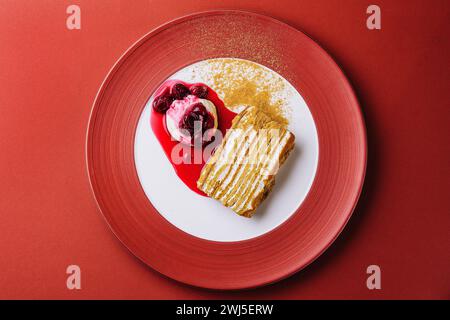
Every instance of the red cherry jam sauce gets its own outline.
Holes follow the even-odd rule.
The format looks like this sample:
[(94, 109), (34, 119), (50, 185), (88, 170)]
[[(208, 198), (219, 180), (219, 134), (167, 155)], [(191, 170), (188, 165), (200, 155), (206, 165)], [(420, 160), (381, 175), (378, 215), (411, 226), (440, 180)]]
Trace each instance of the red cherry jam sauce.
[[(186, 186), (195, 192), (206, 197), (206, 194), (197, 188), (197, 182), (201, 171), (205, 163), (208, 159), (204, 159), (203, 154), (203, 149), (208, 148), (208, 144), (203, 145), (203, 147), (186, 146), (184, 150), (190, 150), (191, 163), (176, 163), (171, 159), (172, 149), (180, 143), (172, 139), (166, 125), (165, 113), (156, 112), (153, 107), (151, 110), (151, 125), (153, 132), (161, 145), (169, 161), (172, 165), (176, 173)], [(231, 126), (232, 121), (236, 114), (228, 109), (214, 91), (208, 86), (202, 83), (191, 84), (178, 80), (168, 80), (155, 92), (154, 97), (156, 97), (169, 87), (169, 88), (175, 83), (181, 83), (189, 89), (194, 85), (202, 85), (208, 88), (208, 93), (205, 99), (211, 101), (216, 107), (218, 119), (218, 128), (224, 137), (226, 132)], [(201, 163), (194, 163), (194, 158), (201, 159)]]

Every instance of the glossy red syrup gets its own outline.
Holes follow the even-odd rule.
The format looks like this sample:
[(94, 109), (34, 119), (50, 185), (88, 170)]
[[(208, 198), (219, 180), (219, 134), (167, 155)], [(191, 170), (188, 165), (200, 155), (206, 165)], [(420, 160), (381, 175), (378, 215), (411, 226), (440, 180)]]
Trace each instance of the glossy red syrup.
[[(173, 148), (181, 142), (174, 141), (166, 127), (165, 113), (161, 113), (157, 112), (152, 108), (150, 121), (153, 132), (161, 145), (166, 155), (168, 160), (172, 165), (176, 173), (186, 186), (195, 192), (201, 195), (206, 196), (202, 191), (198, 189), (196, 184), (203, 166), (208, 159), (203, 157), (203, 152), (205, 148), (209, 148), (207, 143), (202, 147), (186, 146), (184, 150), (188, 149), (191, 163), (174, 163), (171, 156)], [(168, 80), (155, 92), (154, 98), (166, 89), (175, 83), (182, 83), (188, 88), (194, 85), (205, 85), (208, 89), (208, 94), (206, 98), (214, 104), (217, 110), (218, 120), (218, 128), (224, 137), (226, 132), (231, 126), (232, 121), (236, 114), (228, 109), (214, 91), (208, 86), (202, 83), (191, 84), (177, 80)], [(194, 158), (201, 159), (201, 163), (194, 163)]]

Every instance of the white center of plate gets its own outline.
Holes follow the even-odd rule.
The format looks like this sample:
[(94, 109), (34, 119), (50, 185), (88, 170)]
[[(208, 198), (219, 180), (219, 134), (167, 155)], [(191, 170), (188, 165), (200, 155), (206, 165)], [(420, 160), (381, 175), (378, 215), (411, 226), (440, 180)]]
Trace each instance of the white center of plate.
[[(287, 106), (290, 110), (290, 119), (289, 129), (296, 137), (294, 149), (277, 175), (275, 185), (267, 199), (260, 205), (253, 217), (249, 219), (238, 215), (214, 199), (199, 195), (192, 191), (179, 179), (158, 141), (154, 135), (150, 125), (151, 107), (151, 98), (143, 110), (138, 124), (135, 137), (135, 164), (140, 182), (148, 198), (161, 215), (178, 228), (196, 237), (216, 241), (238, 241), (253, 238), (264, 234), (274, 229), (288, 219), (299, 207), (309, 191), (315, 176), (318, 160), (318, 139), (314, 120), (304, 100), (295, 88), (286, 80), (272, 70), (267, 69), (275, 77), (279, 77), (284, 81), (289, 92)], [(203, 61), (183, 68), (168, 79), (177, 79), (192, 83), (201, 82), (211, 85), (201, 73), (192, 71), (202, 67)]]

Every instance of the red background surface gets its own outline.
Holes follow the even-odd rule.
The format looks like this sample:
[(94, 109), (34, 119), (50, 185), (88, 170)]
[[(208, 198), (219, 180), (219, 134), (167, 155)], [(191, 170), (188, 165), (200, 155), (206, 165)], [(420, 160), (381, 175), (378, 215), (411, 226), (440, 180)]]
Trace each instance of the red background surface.
[[(188, 1), (163, 0), (31, 1), (2, 0), (0, 6), (0, 298), (127, 298), (168, 299), (252, 298), (261, 299), (349, 298), (450, 298), (450, 154), (449, 149), (450, 91), (449, 33), (450, 7), (447, 1), (375, 1), (382, 9), (382, 31), (369, 31), (365, 24), (368, 1), (311, 1)], [(353, 85), (361, 103), (367, 125), (369, 148), (368, 172), (362, 196), (353, 217), (337, 241), (315, 263), (288, 279), (267, 287), (242, 292), (219, 292), (200, 289), (178, 283), (156, 273), (132, 256), (111, 233), (98, 210), (90, 190), (85, 164), (85, 136), (90, 109), (97, 90), (112, 65), (128, 47), (144, 34), (164, 22), (192, 12), (220, 8), (250, 10), (275, 17), (307, 33), (327, 50), (343, 68)], [(372, 264), (380, 265), (382, 272), (382, 290), (368, 290), (366, 286), (366, 267)], [(82, 272), (82, 290), (66, 289), (66, 267), (70, 264), (80, 265)], [(81, 30), (67, 30), (65, 7), (77, 3), (81, 8)]]

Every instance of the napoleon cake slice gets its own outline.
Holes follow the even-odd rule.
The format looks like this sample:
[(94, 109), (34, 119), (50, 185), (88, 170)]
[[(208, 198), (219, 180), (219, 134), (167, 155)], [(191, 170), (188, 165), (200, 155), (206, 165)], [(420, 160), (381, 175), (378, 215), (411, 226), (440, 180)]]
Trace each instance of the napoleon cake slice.
[(197, 187), (211, 197), (219, 201), (224, 205), (230, 208), (238, 214), (247, 217), (251, 217), (257, 208), (268, 195), (274, 186), (275, 178), (279, 168), (287, 158), (294, 145), (295, 137), (278, 122), (262, 111), (254, 107), (247, 107), (232, 120), (232, 126), (221, 143), (205, 165), (197, 182)]

